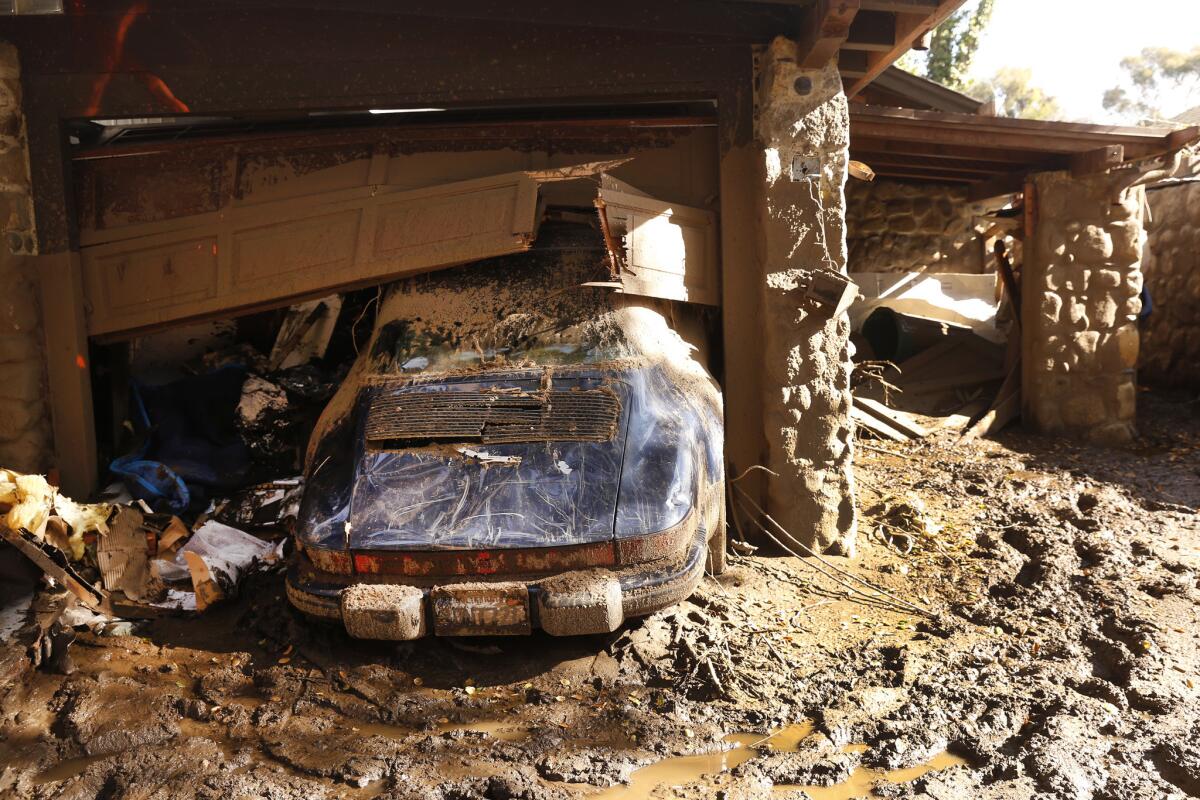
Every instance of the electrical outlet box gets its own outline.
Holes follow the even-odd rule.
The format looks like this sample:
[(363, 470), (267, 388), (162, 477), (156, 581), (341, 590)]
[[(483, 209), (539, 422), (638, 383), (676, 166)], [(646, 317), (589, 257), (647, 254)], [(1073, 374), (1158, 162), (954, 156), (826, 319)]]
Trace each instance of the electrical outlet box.
[(817, 157), (797, 153), (792, 156), (790, 167), (790, 181), (795, 182), (811, 181), (819, 178), (821, 171), (821, 160)]

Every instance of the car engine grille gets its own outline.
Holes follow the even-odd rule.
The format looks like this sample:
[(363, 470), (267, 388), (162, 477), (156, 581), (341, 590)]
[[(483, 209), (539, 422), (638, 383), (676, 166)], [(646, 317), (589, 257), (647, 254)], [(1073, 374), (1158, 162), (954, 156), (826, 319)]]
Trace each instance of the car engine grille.
[(592, 389), (537, 392), (487, 392), (465, 391), (435, 392), (405, 392), (379, 396), (372, 402), (367, 415), (366, 440), (376, 446), (413, 444), (436, 441), (494, 444), (539, 441), (583, 441), (604, 442), (612, 439), (616, 433), (621, 403), (611, 389)]

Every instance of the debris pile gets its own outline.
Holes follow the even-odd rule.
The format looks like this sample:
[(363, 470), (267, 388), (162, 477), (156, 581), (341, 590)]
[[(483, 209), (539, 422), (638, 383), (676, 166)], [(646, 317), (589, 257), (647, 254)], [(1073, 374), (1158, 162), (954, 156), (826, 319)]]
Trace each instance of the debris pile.
[(129, 627), (120, 618), (145, 619), (172, 613), (198, 612), (235, 593), (238, 582), (249, 572), (282, 563), (284, 542), (273, 543), (203, 516), (190, 527), (177, 516), (153, 512), (144, 501), (81, 504), (59, 493), (44, 477), (0, 469), (0, 537), (41, 571), (45, 584), (61, 591), (55, 611), (35, 621), (40, 630), (32, 647), (32, 663), (69, 673), (64, 650), (73, 638), (67, 632), (75, 626), (112, 633), (128, 633)]
[[(239, 326), (249, 331), (235, 339), (197, 331), (203, 349), (191, 340), (186, 351), (150, 337), (135, 343), (126, 403), (114, 402), (114, 427), (125, 431), (109, 447), (122, 454), (110, 462), (110, 470), (130, 498), (145, 501), (153, 511), (196, 517), (250, 485), (290, 478), (300, 473), (308, 435), (322, 409), (346, 373), (354, 348), (354, 313), (365, 316), (368, 299), (358, 292), (350, 303), (337, 296), (276, 312), (264, 312)], [(147, 355), (139, 362), (137, 353), (153, 353), (157, 361)]]

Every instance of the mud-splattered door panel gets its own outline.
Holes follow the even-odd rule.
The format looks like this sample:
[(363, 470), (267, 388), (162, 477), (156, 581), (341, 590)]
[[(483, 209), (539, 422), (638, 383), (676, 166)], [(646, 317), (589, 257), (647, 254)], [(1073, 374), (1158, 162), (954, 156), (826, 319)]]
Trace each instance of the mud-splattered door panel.
[(526, 173), (518, 172), (407, 191), (375, 184), (248, 206), (232, 206), (221, 211), (132, 226), (92, 237), (82, 250), (83, 283), (89, 309), (88, 332), (92, 336), (136, 331), (182, 320), (272, 306), (423, 271), (527, 250), (537, 232), (539, 179)]

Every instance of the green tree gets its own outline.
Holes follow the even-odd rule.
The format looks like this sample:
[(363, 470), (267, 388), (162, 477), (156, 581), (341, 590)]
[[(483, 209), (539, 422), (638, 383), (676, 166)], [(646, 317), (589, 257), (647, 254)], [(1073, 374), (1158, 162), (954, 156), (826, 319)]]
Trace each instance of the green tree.
[(973, 8), (968, 6), (953, 13), (933, 32), (925, 64), (925, 77), (951, 88), (962, 90), (968, 87), (967, 73), (980, 43), (981, 36), (991, 19), (993, 0), (980, 0)]
[(1126, 76), (1123, 83), (1106, 91), (1103, 97), (1103, 106), (1107, 110), (1133, 118), (1143, 125), (1164, 121), (1169, 115), (1163, 108), (1165, 102), (1184, 108), (1200, 103), (1200, 46), (1188, 51), (1179, 51), (1160, 47), (1144, 48), (1138, 55), (1127, 57), (1120, 62)]
[(997, 113), (1001, 116), (1043, 120), (1059, 118), (1060, 110), (1057, 100), (1032, 83), (1032, 71), (1026, 68), (1009, 68), (1000, 69), (991, 79), (973, 82), (968, 88), (967, 93), (981, 101), (994, 100)]

